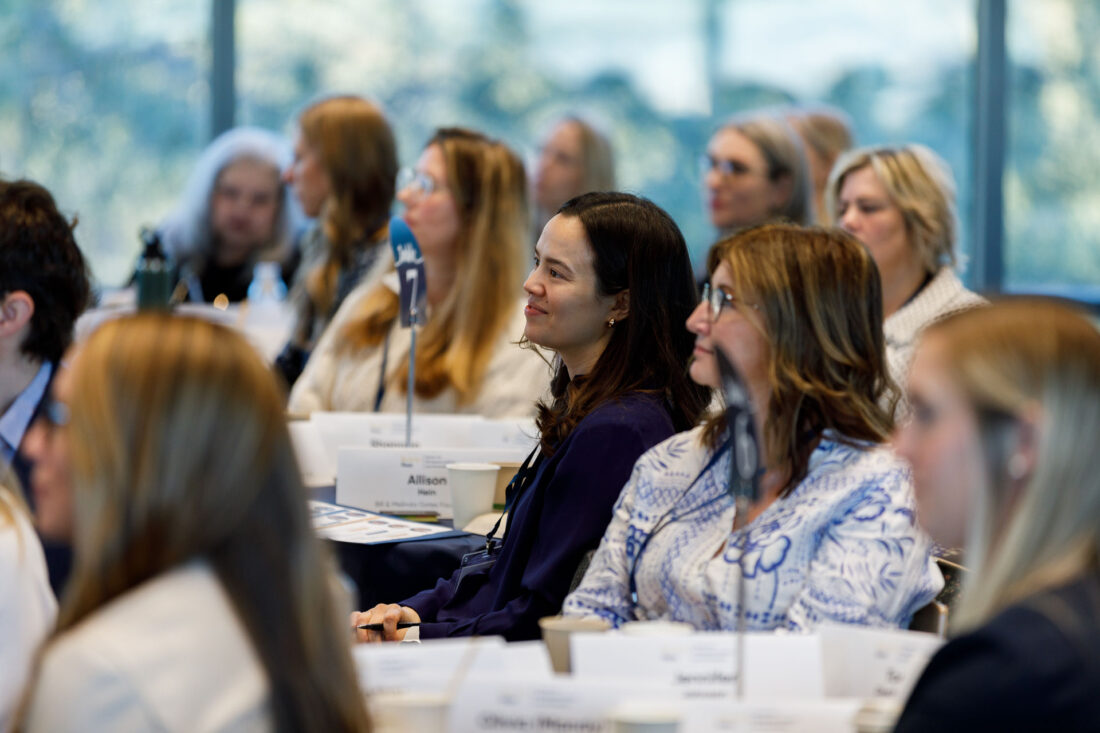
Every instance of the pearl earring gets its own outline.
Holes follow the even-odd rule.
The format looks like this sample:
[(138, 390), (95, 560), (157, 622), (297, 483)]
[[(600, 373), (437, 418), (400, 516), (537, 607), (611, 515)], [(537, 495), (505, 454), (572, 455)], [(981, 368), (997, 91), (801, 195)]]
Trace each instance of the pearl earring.
[(1022, 453), (1015, 453), (1009, 458), (1007, 466), (1007, 471), (1010, 477), (1016, 480), (1022, 479), (1025, 475), (1027, 471), (1027, 459)]
[(608, 321), (608, 324), (607, 324), (609, 328), (614, 326), (615, 324), (615, 320), (616, 319), (612, 318)]

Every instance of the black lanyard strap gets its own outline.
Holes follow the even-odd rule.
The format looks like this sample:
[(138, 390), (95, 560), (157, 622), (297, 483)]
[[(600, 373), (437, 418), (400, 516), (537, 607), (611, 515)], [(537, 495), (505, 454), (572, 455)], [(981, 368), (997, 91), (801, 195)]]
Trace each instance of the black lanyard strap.
[[(541, 445), (536, 445), (523, 462), (509, 483), (505, 491), (506, 499), (505, 508), (490, 531), (486, 536), (486, 551), (492, 547), (494, 537), (504, 517), (516, 503), (532, 482), (542, 460)], [(502, 543), (508, 532), (507, 526), (504, 535), (499, 542)]]

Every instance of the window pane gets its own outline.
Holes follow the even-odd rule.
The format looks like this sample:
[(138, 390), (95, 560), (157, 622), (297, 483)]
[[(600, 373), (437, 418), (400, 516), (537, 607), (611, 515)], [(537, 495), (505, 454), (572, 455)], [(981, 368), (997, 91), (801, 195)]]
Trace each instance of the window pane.
[(1010, 70), (1008, 140), (1005, 181), (1005, 268), (1007, 289), (1047, 291), (1100, 302), (1100, 50), (1094, 42), (1100, 32), (1100, 4), (1065, 0), (1031, 0), (1009, 2), (1006, 39)]
[(969, 206), (968, 77), (975, 44), (975, 4), (950, 0), (895, 4), (841, 0), (811, 4), (796, 0), (706, 0), (639, 3), (634, 0), (523, 2), (504, 0), (398, 0), (358, 3), (241, 0), (238, 11), (241, 121), (283, 129), (306, 100), (320, 92), (355, 92), (384, 103), (395, 127), (405, 163), (413, 158), (436, 125), (465, 124), (487, 131), (530, 153), (552, 117), (570, 109), (590, 114), (610, 128), (616, 153), (619, 186), (651, 197), (675, 216), (699, 260), (715, 236), (702, 208), (697, 160), (717, 122), (728, 116), (764, 104), (825, 100), (850, 113), (860, 143), (915, 141), (930, 145), (948, 160), (961, 182), (963, 222)]
[(29, 177), (51, 189), (64, 213), (79, 216), (76, 239), (90, 259), (95, 277), (104, 285), (116, 285), (127, 279), (139, 250), (137, 232), (142, 223), (157, 223), (168, 211), (181, 189), (194, 157), (208, 136), (207, 36), (209, 5), (181, 0), (146, 0), (140, 4), (21, 0), (4, 4), (2, 34), (6, 60), (0, 67), (0, 170), (5, 177)]

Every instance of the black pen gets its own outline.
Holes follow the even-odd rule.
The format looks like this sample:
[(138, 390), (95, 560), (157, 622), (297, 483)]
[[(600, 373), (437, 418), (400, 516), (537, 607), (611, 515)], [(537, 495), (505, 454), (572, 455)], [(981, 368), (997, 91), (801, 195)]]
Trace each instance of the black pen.
[[(362, 630), (383, 631), (383, 623), (370, 623), (358, 626), (355, 628)], [(399, 622), (395, 625), (397, 629), (404, 629), (421, 626), (418, 620), (417, 622)]]

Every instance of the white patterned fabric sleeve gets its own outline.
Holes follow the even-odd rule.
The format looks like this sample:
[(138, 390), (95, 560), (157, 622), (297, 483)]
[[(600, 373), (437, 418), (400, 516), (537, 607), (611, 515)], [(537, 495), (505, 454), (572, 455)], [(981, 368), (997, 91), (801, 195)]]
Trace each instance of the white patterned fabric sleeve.
[(930, 540), (915, 524), (911, 487), (907, 470), (897, 467), (869, 475), (852, 494), (830, 522), (821, 529), (822, 535), (808, 572), (806, 585), (790, 605), (786, 627), (793, 630), (810, 630), (824, 622), (865, 625), (875, 627), (906, 627), (913, 612), (933, 599), (942, 585), (942, 579), (930, 558)]
[[(576, 617), (598, 617), (608, 620), (615, 627), (633, 619), (633, 604), (630, 597), (629, 578), (632, 560), (628, 556), (628, 538), (631, 533), (633, 509), (639, 479), (644, 470), (644, 455), (637, 462), (613, 509), (612, 519), (579, 586), (564, 601), (562, 615)], [(636, 553), (636, 539), (629, 542)]]

